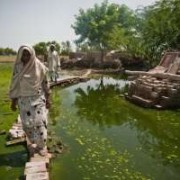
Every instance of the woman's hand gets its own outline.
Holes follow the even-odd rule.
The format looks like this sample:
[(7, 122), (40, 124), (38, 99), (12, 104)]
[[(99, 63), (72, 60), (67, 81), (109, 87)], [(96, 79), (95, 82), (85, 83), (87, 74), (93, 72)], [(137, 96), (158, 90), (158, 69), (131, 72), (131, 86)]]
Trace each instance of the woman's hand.
[(12, 99), (11, 104), (11, 109), (12, 111), (16, 111), (17, 109), (17, 99)]
[(51, 105), (50, 100), (46, 100), (46, 108), (49, 109), (50, 109)]

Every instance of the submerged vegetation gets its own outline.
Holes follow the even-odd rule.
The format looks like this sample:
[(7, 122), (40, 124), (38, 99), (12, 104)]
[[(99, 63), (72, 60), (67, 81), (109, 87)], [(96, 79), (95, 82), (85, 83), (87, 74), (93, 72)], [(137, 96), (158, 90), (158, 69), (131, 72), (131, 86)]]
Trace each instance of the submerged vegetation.
[(179, 111), (161, 111), (144, 109), (129, 103), (122, 97), (125, 86), (129, 83), (123, 80), (107, 77), (92, 78), (89, 82), (82, 83), (65, 89), (57, 88), (53, 90), (56, 95), (56, 105), (53, 109), (58, 109), (55, 114), (50, 114), (51, 120), (55, 117), (56, 123), (51, 128), (55, 131), (56, 135), (61, 137), (68, 147), (68, 152), (53, 160), (52, 170), (51, 175), (55, 180), (59, 178), (64, 179), (120, 179), (178, 179), (180, 176), (179, 172), (180, 164), (180, 154), (178, 150), (180, 146), (179, 141), (180, 136), (179, 132), (180, 122), (178, 121), (180, 113)]
[[(53, 103), (49, 116), (49, 129), (54, 140), (49, 144), (53, 147), (59, 145), (59, 150), (61, 154), (52, 160), (50, 174), (53, 180), (66, 179), (120, 179), (149, 179), (179, 179), (180, 162), (179, 143), (180, 136), (179, 131), (180, 125), (179, 118), (180, 114), (179, 110), (173, 111), (161, 111), (144, 109), (131, 104), (124, 99), (123, 95), (127, 88), (129, 82), (117, 76), (112, 77), (106, 76), (100, 76), (92, 76), (90, 81), (81, 83), (67, 88), (57, 88), (53, 89), (52, 96)], [(0, 137), (0, 155), (1, 159), (0, 166), (0, 174), (3, 179), (15, 179), (23, 174), (24, 164), (27, 159), (27, 154), (23, 146), (5, 147), (6, 135)], [(0, 71), (4, 74), (0, 81), (1, 85), (0, 92), (1, 103), (0, 116), (0, 129), (8, 130), (17, 116), (17, 113), (12, 113), (9, 108), (8, 89), (11, 73), (12, 63), (0, 63)], [(63, 142), (63, 146), (67, 149), (64, 153), (59, 142)], [(50, 148), (53, 151), (57, 151), (57, 149)]]
[[(61, 139), (68, 151), (66, 151), (52, 160), (50, 174), (53, 180), (65, 179), (81, 179), (85, 180), (98, 179), (133, 179), (161, 179), (165, 180), (174, 179), (180, 179), (180, 123), (179, 118), (180, 114), (180, 110), (168, 111), (161, 111), (141, 108), (129, 103), (123, 97), (124, 92), (127, 90), (129, 82), (118, 76), (101, 76), (93, 77), (87, 82), (83, 82), (67, 88), (56, 88), (52, 90), (52, 99), (53, 103), (49, 115), (49, 127), (53, 141), (49, 144), (52, 151), (58, 150), (53, 148), (57, 145), (61, 148)], [(99, 5), (95, 3), (94, 7), (85, 10), (81, 9), (75, 17), (75, 22), (72, 26), (79, 38), (76, 42), (77, 50), (82, 51), (87, 51), (100, 50), (102, 53), (102, 59), (105, 51), (116, 50), (129, 54), (133, 57), (139, 57), (147, 61), (148, 66), (153, 66), (159, 62), (159, 58), (164, 51), (169, 50), (179, 50), (180, 46), (180, 23), (179, 19), (180, 11), (180, 0), (159, 0), (153, 5), (133, 11), (125, 5), (113, 4), (106, 1)], [(25, 163), (27, 159), (27, 154), (23, 146), (5, 147), (5, 143), (7, 134), (0, 136), (0, 177), (3, 179), (18, 179), (23, 173)], [(12, 63), (0, 63), (0, 129), (7, 132), (17, 117), (18, 112), (12, 112), (9, 107), (10, 103), (8, 95), (8, 89), (12, 71)], [(64, 42), (60, 45), (55, 41), (53, 42), (58, 46), (58, 51), (66, 55), (71, 51), (71, 46), (69, 41)], [(33, 46), (38, 54), (45, 54), (47, 50), (46, 47), (49, 43), (41, 42)]]

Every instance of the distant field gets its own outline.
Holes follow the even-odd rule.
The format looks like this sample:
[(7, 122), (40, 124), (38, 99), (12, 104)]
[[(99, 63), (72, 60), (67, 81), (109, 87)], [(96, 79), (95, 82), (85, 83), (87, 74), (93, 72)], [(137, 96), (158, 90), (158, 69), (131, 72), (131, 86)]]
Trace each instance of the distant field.
[[(0, 55), (0, 63), (3, 62), (14, 62), (16, 58), (16, 56), (4, 56)], [(60, 56), (60, 60), (61, 58), (68, 59), (68, 56)], [(44, 57), (38, 56), (38, 58), (43, 61), (44, 61)]]
[(15, 56), (0, 56), (0, 62), (14, 62), (15, 58), (17, 57)]

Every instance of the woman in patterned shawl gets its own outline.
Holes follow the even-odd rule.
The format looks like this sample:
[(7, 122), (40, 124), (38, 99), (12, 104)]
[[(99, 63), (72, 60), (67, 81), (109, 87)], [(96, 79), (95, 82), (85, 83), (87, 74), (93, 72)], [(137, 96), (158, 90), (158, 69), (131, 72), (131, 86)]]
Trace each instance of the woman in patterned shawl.
[(29, 46), (21, 46), (18, 51), (17, 57), (14, 66), (12, 78), (11, 82), (10, 87), (9, 95), (11, 99), (11, 108), (14, 112), (18, 106), (22, 123), (27, 139), (28, 147), (31, 155), (36, 152), (43, 156), (47, 155), (46, 140), (47, 142), (47, 110), (50, 106), (49, 99), (50, 92), (49, 85), (47, 79), (47, 69), (36, 57), (34, 49)]

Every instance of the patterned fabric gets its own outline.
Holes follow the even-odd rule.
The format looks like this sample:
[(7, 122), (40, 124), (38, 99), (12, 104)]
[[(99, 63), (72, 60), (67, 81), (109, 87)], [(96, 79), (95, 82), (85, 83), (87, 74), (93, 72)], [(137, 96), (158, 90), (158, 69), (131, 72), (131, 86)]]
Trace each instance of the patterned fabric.
[[(13, 75), (10, 88), (10, 99), (18, 99), (18, 105), (21, 119), (22, 123), (24, 132), (25, 131), (29, 144), (35, 144), (40, 151), (46, 148), (47, 134), (47, 115), (46, 102), (46, 98), (48, 98), (50, 93), (50, 89), (49, 84), (47, 78), (47, 68), (36, 58), (35, 54), (34, 49), (28, 46), (21, 46), (18, 52), (17, 58), (14, 67)], [(22, 55), (24, 50), (28, 50), (31, 56), (27, 64), (23, 64), (22, 59)]]
[(20, 116), (22, 120), (23, 129), (25, 132), (27, 137), (31, 144), (36, 144), (40, 150), (46, 147), (47, 135), (47, 122), (48, 124), (47, 117), (47, 110), (45, 106), (46, 105), (45, 101), (46, 102), (44, 95), (40, 95), (42, 96), (36, 96), (22, 97), (18, 98), (18, 104), (20, 111)]

